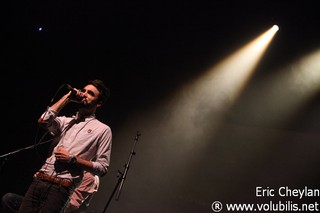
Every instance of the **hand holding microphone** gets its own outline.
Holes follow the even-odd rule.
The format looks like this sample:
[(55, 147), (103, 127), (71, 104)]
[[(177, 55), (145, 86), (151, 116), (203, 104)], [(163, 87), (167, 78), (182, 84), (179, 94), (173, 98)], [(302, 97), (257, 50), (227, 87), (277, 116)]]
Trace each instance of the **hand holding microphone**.
[(76, 102), (77, 103), (81, 103), (84, 97), (84, 93), (79, 90), (75, 88), (74, 88), (68, 84), (66, 84), (68, 90), (71, 91), (70, 97), (72, 101)]

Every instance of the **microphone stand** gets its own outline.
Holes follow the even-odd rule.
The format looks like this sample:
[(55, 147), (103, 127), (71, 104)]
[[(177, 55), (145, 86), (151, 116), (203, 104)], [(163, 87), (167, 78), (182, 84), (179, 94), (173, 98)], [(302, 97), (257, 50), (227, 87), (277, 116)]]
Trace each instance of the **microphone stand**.
[(37, 147), (38, 146), (49, 142), (53, 140), (51, 138), (50, 140), (44, 141), (30, 146), (18, 149), (14, 151), (10, 152), (6, 154), (1, 155), (0, 158), (0, 159), (4, 158), (3, 162), (1, 163), (0, 172), (1, 174), (2, 168), (7, 160), (8, 160), (8, 156), (10, 156), (14, 154), (18, 153), (22, 151), (32, 149)]
[[(116, 191), (117, 191), (117, 194), (115, 200), (119, 200), (120, 194), (124, 184), (124, 181), (126, 178), (129, 168), (133, 155), (137, 154), (134, 151), (139, 138), (141, 135), (138, 131), (134, 139), (134, 143), (128, 159), (127, 162), (124, 166), (125, 167), (123, 172), (120, 172), (118, 169), (118, 180), (116, 185), (105, 207), (103, 213), (107, 211), (106, 210), (108, 207)], [(118, 188), (118, 192), (117, 190)]]
[[(35, 148), (39, 145), (41, 145), (49, 142), (53, 140), (51, 138), (50, 140), (42, 142), (23, 148), (8, 153), (0, 156), (0, 161), (3, 157), (4, 159), (2, 163), (1, 164), (0, 169), (0, 173), (1, 175), (2, 168), (8, 159), (7, 156), (9, 156), (13, 154), (18, 153), (22, 151)], [(74, 88), (67, 84), (62, 84), (64, 85), (61, 85), (50, 101), (50, 103), (49, 105), (52, 105), (53, 102), (58, 93), (61, 89), (63, 86), (67, 86), (68, 89), (74, 92)], [(45, 114), (46, 113), (48, 112), (49, 107), (48, 105)], [(47, 131), (43, 136), (42, 138), (48, 133)], [(44, 113), (43, 117), (45, 115)], [(41, 140), (42, 140), (41, 138), (40, 142)]]

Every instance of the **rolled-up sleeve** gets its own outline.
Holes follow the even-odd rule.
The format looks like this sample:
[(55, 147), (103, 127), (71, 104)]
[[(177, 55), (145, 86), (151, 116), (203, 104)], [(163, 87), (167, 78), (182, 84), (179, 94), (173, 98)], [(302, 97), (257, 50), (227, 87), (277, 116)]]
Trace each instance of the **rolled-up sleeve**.
[(39, 120), (39, 122), (43, 128), (47, 129), (50, 133), (55, 135), (60, 133), (61, 123), (60, 119), (57, 117), (58, 113), (50, 108), (48, 108), (48, 110), (42, 114), (42, 115)]
[(102, 177), (103, 176), (108, 172), (108, 170), (110, 163), (111, 152), (112, 142), (112, 132), (110, 128), (107, 125), (101, 136), (100, 142), (98, 143), (98, 147), (97, 151), (96, 160), (91, 163), (93, 163), (93, 167), (94, 173)]

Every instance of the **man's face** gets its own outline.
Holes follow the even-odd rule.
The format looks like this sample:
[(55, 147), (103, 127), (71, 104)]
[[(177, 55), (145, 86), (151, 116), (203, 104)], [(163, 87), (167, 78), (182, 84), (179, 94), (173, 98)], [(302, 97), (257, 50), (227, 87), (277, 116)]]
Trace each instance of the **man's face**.
[(98, 100), (100, 92), (99, 91), (96, 87), (90, 84), (86, 86), (81, 90), (83, 92), (84, 96), (84, 97), (81, 102), (82, 102), (83, 107), (88, 108), (89, 108), (98, 104)]

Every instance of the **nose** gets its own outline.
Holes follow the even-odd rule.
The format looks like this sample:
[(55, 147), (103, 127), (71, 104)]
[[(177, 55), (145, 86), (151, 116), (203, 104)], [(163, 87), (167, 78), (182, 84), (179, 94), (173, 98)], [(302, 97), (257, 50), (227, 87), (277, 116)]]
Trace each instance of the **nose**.
[(82, 98), (83, 97), (87, 97), (87, 93), (88, 92), (84, 91), (82, 92), (81, 93)]

